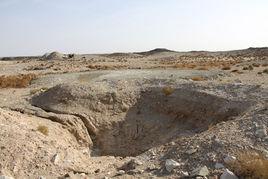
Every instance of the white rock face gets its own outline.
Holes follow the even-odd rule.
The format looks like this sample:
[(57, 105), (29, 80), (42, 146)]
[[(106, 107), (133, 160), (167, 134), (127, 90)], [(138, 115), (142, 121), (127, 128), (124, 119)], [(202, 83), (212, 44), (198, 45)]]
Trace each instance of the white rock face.
[(181, 164), (171, 159), (167, 159), (165, 163), (165, 167), (168, 172), (170, 172), (175, 168), (180, 166)]
[(238, 179), (238, 177), (232, 172), (227, 169), (226, 169), (222, 175), (221, 174), (220, 179)]

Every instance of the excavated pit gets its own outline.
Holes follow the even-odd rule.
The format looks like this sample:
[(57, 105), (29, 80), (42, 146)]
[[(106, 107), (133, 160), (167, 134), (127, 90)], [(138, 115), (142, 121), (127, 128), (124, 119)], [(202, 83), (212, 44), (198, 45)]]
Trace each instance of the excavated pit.
[[(67, 114), (76, 114), (82, 111), (84, 116), (90, 116), (88, 119), (93, 126), (87, 128), (93, 141), (93, 149), (98, 150), (100, 155), (127, 156), (136, 156), (151, 148), (168, 142), (175, 138), (183, 136), (188, 136), (205, 131), (211, 126), (223, 121), (231, 120), (240, 115), (250, 107), (251, 103), (247, 101), (243, 101), (232, 98), (191, 89), (180, 88), (172, 89), (172, 93), (168, 95), (164, 93), (162, 88), (149, 88), (131, 97), (127, 100), (125, 95), (122, 97), (119, 95), (107, 104), (107, 100), (102, 100), (102, 95), (97, 95), (94, 99), (91, 91), (82, 95), (79, 91), (73, 90), (66, 93), (62, 91), (69, 89), (63, 87), (55, 87), (45, 93), (33, 98), (33, 104), (48, 111)], [(68, 94), (69, 96), (64, 95), (54, 96), (57, 94), (56, 89), (60, 91), (60, 94)], [(102, 110), (96, 110), (95, 104), (100, 106)], [(105, 99), (107, 98), (107, 94), (105, 94)], [(43, 99), (47, 99), (45, 103)], [(94, 132), (91, 128), (95, 128)]]

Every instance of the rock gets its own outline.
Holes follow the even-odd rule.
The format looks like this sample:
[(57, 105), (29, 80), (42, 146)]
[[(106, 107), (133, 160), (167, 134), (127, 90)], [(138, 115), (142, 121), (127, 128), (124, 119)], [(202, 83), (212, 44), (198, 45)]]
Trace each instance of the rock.
[(180, 173), (182, 177), (188, 177), (189, 175), (189, 173), (187, 172), (181, 171)]
[(97, 169), (93, 172), (98, 173), (102, 170), (98, 169)]
[(124, 112), (128, 111), (129, 110), (129, 106), (123, 102), (121, 106), (121, 110)]
[(2, 175), (1, 177), (0, 175), (0, 179), (15, 179), (13, 177), (7, 176)]
[(168, 172), (170, 172), (175, 168), (181, 166), (181, 164), (171, 159), (167, 159), (165, 163), (165, 167)]
[(126, 172), (123, 170), (119, 170), (117, 173), (117, 175), (124, 175)]
[(191, 172), (191, 176), (201, 176), (205, 177), (209, 175), (209, 171), (207, 167), (205, 166), (197, 168)]
[(171, 146), (175, 146), (177, 144), (175, 142), (171, 142), (170, 144)]
[(52, 157), (51, 161), (52, 163), (57, 164), (59, 162), (60, 158), (61, 157), (57, 154), (56, 154)]
[(226, 167), (224, 165), (220, 163), (216, 163), (215, 165), (215, 169), (221, 169)]
[(255, 133), (257, 137), (261, 138), (265, 138), (267, 136), (267, 132), (266, 128), (262, 128), (257, 130), (256, 131)]
[(238, 179), (238, 177), (232, 172), (227, 169), (226, 169), (222, 175), (221, 174), (220, 179)]
[(228, 157), (227, 155), (224, 159), (224, 162), (227, 164), (229, 164), (235, 161), (236, 161), (236, 157), (228, 155)]
[(197, 149), (190, 149), (185, 152), (190, 155), (196, 153), (197, 151)]

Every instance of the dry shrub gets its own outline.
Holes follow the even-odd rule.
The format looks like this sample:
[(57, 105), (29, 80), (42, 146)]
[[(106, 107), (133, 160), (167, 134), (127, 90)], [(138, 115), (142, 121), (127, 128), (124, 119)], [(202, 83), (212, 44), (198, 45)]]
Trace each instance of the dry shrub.
[(91, 64), (86, 67), (90, 69), (101, 70), (111, 70), (118, 69), (122, 69), (128, 67), (125, 65), (103, 65), (105, 64), (99, 65), (97, 64), (93, 65)]
[(253, 66), (249, 65), (248, 67), (243, 67), (242, 71), (243, 70), (253, 70)]
[(263, 72), (263, 73), (268, 74), (268, 69), (264, 69)]
[(38, 131), (47, 136), (49, 131), (47, 126), (41, 125), (39, 125), (37, 129)]
[(223, 65), (222, 70), (230, 70), (232, 68), (229, 66), (224, 66)]
[(259, 67), (261, 65), (257, 63), (253, 63), (252, 66), (255, 67)]
[(267, 67), (268, 65), (268, 63), (264, 63), (266, 64), (262, 64), (262, 67)]
[(40, 93), (44, 92), (48, 90), (48, 88), (44, 87), (40, 88), (39, 88), (31, 90), (30, 93), (32, 95), (39, 93)]
[(32, 80), (36, 79), (38, 77), (34, 74), (19, 74), (21, 75), (4, 76), (0, 76), (0, 88), (22, 88), (26, 87), (30, 84)]
[(190, 78), (194, 81), (205, 81), (205, 78), (200, 76), (197, 76)]
[(230, 72), (236, 73), (240, 71), (236, 69), (235, 69)]
[(170, 87), (164, 87), (162, 90), (163, 93), (167, 96), (171, 95), (175, 90), (174, 88)]
[(252, 151), (247, 151), (245, 152), (240, 152), (237, 156), (237, 160), (236, 160), (228, 165), (230, 165), (230, 167), (235, 174), (241, 178), (254, 179), (261, 179), (268, 178), (268, 161), (265, 157), (265, 156), (259, 153)]

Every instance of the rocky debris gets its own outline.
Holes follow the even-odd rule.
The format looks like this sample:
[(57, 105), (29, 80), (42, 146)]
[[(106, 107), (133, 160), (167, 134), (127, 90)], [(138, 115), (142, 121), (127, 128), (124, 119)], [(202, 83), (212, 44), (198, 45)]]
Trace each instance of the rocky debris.
[(202, 166), (204, 167), (199, 167), (195, 169), (191, 172), (191, 176), (198, 176), (205, 177), (209, 175), (209, 171), (207, 167), (208, 166)]
[(188, 150), (185, 152), (189, 155), (191, 155), (197, 152), (197, 148), (193, 148)]
[(165, 167), (168, 172), (170, 172), (177, 167), (181, 166), (181, 164), (171, 159), (167, 159), (165, 163)]
[(227, 169), (226, 169), (220, 177), (220, 179), (238, 179), (238, 177), (232, 172)]
[(236, 157), (229, 155), (228, 155), (224, 158), (224, 162), (227, 164), (229, 164), (236, 161)]
[(221, 169), (226, 167), (224, 165), (220, 163), (216, 163), (215, 165), (215, 169)]
[(130, 161), (126, 163), (121, 167), (120, 166), (119, 170), (124, 170), (124, 171), (129, 173), (129, 171), (133, 171), (134, 170), (139, 166), (143, 164), (140, 160), (136, 159), (131, 159)]

